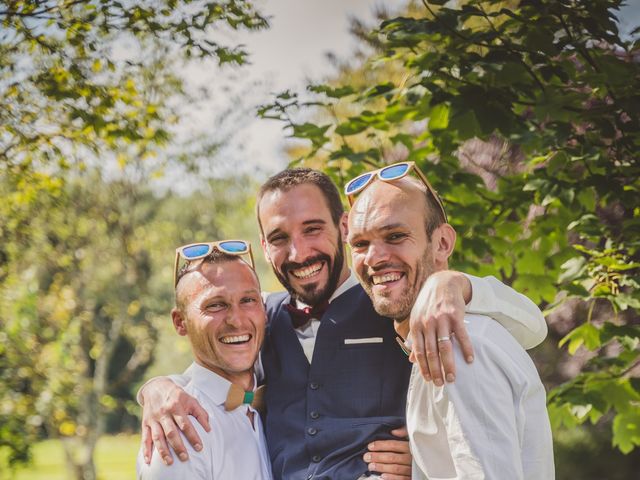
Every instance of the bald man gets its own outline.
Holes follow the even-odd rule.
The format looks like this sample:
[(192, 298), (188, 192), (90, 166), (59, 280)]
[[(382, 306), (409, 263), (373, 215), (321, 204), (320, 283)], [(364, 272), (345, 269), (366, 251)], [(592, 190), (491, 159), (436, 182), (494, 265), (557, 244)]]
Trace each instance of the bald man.
[[(466, 364), (449, 331), (437, 331), (440, 348), (452, 348), (458, 365), (456, 382), (438, 386), (421, 377), (417, 364), (413, 366), (407, 397), (407, 425), (413, 457), (413, 479), (554, 479), (552, 440), (545, 400), (545, 391), (534, 365), (525, 351), (504, 327), (486, 316), (465, 314), (465, 323), (475, 350), (475, 362)], [(416, 179), (407, 172), (404, 177), (387, 182), (375, 177), (359, 194), (350, 212), (348, 238), (352, 251), (353, 266), (377, 313), (393, 319), (396, 330), (404, 339), (410, 336), (412, 310), (421, 310), (425, 305), (415, 303), (422, 288), (429, 288), (429, 281), (448, 269), (448, 259), (454, 248), (456, 233), (446, 221), (446, 215), (436, 193), (421, 174)], [(411, 354), (417, 359), (433, 352), (418, 351)]]
[(186, 370), (190, 380), (184, 389), (199, 401), (216, 424), (216, 428), (208, 432), (196, 423), (202, 443), (200, 454), (192, 457), (191, 461), (168, 464), (159, 454), (153, 455), (149, 464), (143, 460), (144, 452), (142, 448), (137, 462), (138, 480), (225, 480), (229, 479), (272, 480), (271, 469), (261, 420), (257, 412), (260, 395), (256, 391), (256, 380), (253, 368), (264, 339), (266, 319), (258, 278), (253, 268), (238, 256), (225, 254), (215, 250), (203, 259), (187, 263), (176, 277), (176, 306), (172, 311), (172, 320), (177, 333), (189, 338), (195, 362)]

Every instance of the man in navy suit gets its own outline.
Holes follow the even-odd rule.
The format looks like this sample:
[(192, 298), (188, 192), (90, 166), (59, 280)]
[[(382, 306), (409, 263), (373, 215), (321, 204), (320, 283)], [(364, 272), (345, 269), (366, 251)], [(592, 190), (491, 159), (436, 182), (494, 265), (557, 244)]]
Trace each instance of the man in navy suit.
[[(396, 343), (392, 322), (378, 315), (344, 259), (343, 239), (346, 217), (337, 189), (326, 175), (310, 169), (284, 170), (268, 180), (259, 191), (257, 212), (264, 254), (288, 293), (268, 295), (266, 302), (270, 322), (262, 355), (267, 388), (266, 434), (275, 478), (357, 479), (362, 476), (383, 475), (387, 478), (409, 478), (411, 461), (404, 425), (404, 411), (410, 364)], [(179, 433), (180, 429), (196, 449), (199, 440), (187, 416), (193, 415), (208, 428), (206, 415), (194, 400), (167, 379), (157, 379), (144, 386), (139, 395), (144, 401), (143, 440), (149, 456), (152, 438), (160, 454), (170, 462), (171, 455), (164, 435), (181, 459), (185, 450)], [(423, 318), (426, 333), (434, 337), (424, 340), (435, 344), (435, 330), (455, 332), (468, 361), (473, 354), (462, 321), (466, 304), (476, 282), (458, 272), (443, 272), (429, 294), (438, 299)], [(503, 316), (501, 322), (519, 324), (513, 329), (529, 336), (524, 343), (537, 343), (545, 337), (540, 328), (528, 329), (526, 324), (545, 322), (538, 310), (534, 318), (516, 319)], [(454, 381), (453, 357), (449, 353), (442, 361), (447, 381)], [(443, 383), (440, 367), (428, 373), (437, 384)]]

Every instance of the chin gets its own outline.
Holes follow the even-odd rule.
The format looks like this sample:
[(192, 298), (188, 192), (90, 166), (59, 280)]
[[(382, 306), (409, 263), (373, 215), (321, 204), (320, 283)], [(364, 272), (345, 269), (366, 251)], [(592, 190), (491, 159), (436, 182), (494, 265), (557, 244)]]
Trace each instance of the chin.
[(407, 308), (406, 302), (401, 299), (396, 300), (388, 298), (377, 298), (379, 299), (374, 299), (373, 304), (375, 310), (379, 315), (396, 320), (407, 318), (411, 311), (411, 307)]

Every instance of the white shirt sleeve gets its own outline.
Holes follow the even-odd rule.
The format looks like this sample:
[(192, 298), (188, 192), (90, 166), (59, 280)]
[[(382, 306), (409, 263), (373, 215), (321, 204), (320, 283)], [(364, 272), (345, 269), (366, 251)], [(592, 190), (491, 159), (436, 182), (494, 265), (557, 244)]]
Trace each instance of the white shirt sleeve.
[(489, 276), (481, 278), (466, 274), (472, 285), (472, 298), (466, 307), (466, 313), (486, 315), (499, 322), (520, 344), (523, 348), (528, 349), (535, 347), (543, 341), (547, 334), (547, 324), (539, 308), (527, 297), (517, 292), (494, 277)]

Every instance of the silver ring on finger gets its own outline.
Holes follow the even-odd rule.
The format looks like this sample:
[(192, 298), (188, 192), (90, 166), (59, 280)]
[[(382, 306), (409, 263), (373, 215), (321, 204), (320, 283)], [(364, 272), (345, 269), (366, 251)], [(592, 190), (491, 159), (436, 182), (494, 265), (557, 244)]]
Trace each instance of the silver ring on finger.
[(450, 341), (451, 340), (449, 335), (444, 336), (438, 337), (437, 336), (437, 341), (438, 343), (446, 341)]

